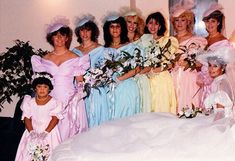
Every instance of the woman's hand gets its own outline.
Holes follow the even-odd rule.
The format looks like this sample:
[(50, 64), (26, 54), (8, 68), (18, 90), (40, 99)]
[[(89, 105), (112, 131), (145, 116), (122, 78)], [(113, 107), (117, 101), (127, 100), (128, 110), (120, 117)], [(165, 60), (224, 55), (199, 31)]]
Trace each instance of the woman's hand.
[(155, 67), (157, 68), (152, 68), (152, 72), (156, 73), (160, 73), (162, 71), (161, 67)]
[(80, 76), (76, 76), (76, 81), (79, 82), (83, 82), (83, 76), (82, 75)]

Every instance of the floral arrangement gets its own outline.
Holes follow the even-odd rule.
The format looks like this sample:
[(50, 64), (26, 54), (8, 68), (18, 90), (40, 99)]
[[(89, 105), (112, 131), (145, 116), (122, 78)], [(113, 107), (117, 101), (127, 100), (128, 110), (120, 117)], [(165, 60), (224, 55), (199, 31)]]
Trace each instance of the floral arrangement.
[(108, 62), (110, 61), (106, 61), (105, 63), (98, 68), (90, 68), (83, 77), (85, 85), (84, 86), (84, 90), (87, 94), (89, 97), (91, 88), (95, 88), (95, 89), (99, 90), (99, 87), (103, 87), (108, 86), (110, 83), (115, 82), (112, 79), (113, 72), (108, 65)]
[(172, 39), (168, 38), (167, 39), (163, 38), (164, 40), (161, 42), (153, 40), (150, 41), (150, 46), (146, 48), (146, 55), (144, 58), (144, 64), (143, 62), (144, 67), (155, 67), (153, 68), (161, 67), (163, 71), (164, 70), (168, 69), (170, 65), (173, 65), (174, 67), (175, 62), (178, 61), (178, 60), (180, 56), (175, 54), (175, 51), (178, 46), (177, 40)]
[(195, 38), (186, 43), (186, 45), (180, 46), (179, 45), (179, 49), (177, 53), (181, 55), (182, 58), (186, 64), (184, 68), (184, 70), (190, 69), (191, 71), (199, 69), (197, 67), (197, 63), (198, 61), (196, 59), (197, 55), (202, 51), (203, 51), (207, 43), (205, 39), (198, 37), (199, 38)]
[(186, 118), (192, 118), (196, 117), (198, 113), (202, 113), (203, 110), (201, 109), (203, 108), (195, 107), (193, 103), (191, 108), (189, 107), (182, 108), (182, 109), (178, 114), (179, 118), (185, 117)]
[(31, 161), (44, 161), (48, 160), (50, 153), (50, 149), (49, 144), (45, 144), (32, 142), (29, 142), (28, 146), (28, 150), (31, 157)]
[(139, 48), (135, 48), (133, 52), (134, 52), (132, 56), (130, 53), (129, 53), (125, 51), (121, 51), (121, 56), (117, 61), (115, 60), (113, 61), (114, 71), (115, 71), (120, 75), (121, 75), (130, 71), (131, 70), (135, 69), (137, 67), (143, 67), (143, 57), (141, 55), (141, 50)]
[[(133, 56), (129, 53), (125, 51), (121, 51), (121, 53), (117, 54), (112, 51), (105, 53), (104, 52), (105, 57), (106, 58), (102, 59), (96, 63), (94, 68), (90, 68), (83, 77), (85, 85), (84, 86), (84, 90), (87, 94), (89, 96), (91, 88), (95, 88), (95, 89), (99, 90), (99, 87), (103, 87), (108, 86), (113, 83), (115, 83), (115, 81), (113, 78), (115, 72), (117, 75), (121, 75), (139, 66), (142, 66), (143, 60), (142, 58), (140, 49), (136, 48), (135, 48), (133, 52), (134, 52)], [(115, 59), (118, 59), (114, 57), (119, 54), (118, 60)]]
[(31, 56), (34, 55), (41, 55), (39, 56), (45, 55), (46, 51), (44, 51), (40, 49), (36, 51), (33, 48), (29, 43), (30, 42), (24, 42), (16, 39), (14, 47), (7, 48), (6, 47), (7, 51), (0, 54), (0, 69), (1, 73), (0, 78), (0, 113), (2, 108), (4, 108), (3, 105), (7, 100), (8, 104), (12, 102), (11, 96), (15, 95), (21, 98), (26, 94), (27, 94), (31, 95), (33, 92), (31, 86), (31, 82), (33, 73), (32, 69), (31, 60)]

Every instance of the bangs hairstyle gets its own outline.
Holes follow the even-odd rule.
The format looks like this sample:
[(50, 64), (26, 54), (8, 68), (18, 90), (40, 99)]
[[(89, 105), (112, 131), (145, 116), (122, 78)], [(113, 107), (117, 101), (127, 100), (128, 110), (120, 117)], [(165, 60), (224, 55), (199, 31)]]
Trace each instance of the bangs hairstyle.
[(223, 26), (223, 22), (225, 18), (223, 13), (221, 11), (217, 10), (213, 12), (207, 16), (203, 18), (204, 23), (205, 22), (212, 18), (217, 20), (219, 24), (217, 27), (217, 31), (220, 32), (222, 31)]
[(151, 14), (147, 17), (146, 22), (146, 23), (144, 31), (145, 34), (150, 34), (150, 30), (149, 32), (147, 25), (151, 19), (153, 19), (159, 24), (160, 28), (157, 33), (158, 36), (164, 36), (165, 33), (167, 28), (166, 27), (166, 23), (165, 19), (161, 13), (160, 12), (156, 12)]
[(171, 21), (173, 25), (175, 31), (175, 21), (178, 17), (179, 18), (185, 17), (189, 23), (187, 26), (187, 30), (192, 33), (193, 31), (195, 22), (196, 22), (194, 13), (191, 11), (188, 10), (184, 12), (179, 16), (177, 17), (171, 17)]
[(72, 39), (72, 30), (68, 27), (61, 27), (60, 29), (51, 33), (47, 34), (46, 38), (48, 43), (54, 47), (54, 44), (52, 38), (54, 36), (58, 34), (56, 33), (60, 33), (62, 35), (67, 37), (69, 39), (65, 42), (67, 43), (65, 44), (67, 49), (69, 49)]
[[(33, 89), (36, 89), (36, 86), (40, 84), (43, 84), (48, 85), (48, 86), (51, 92), (52, 89), (53, 91), (53, 86), (51, 81), (47, 78), (45, 77), (37, 77), (39, 78), (35, 78), (32, 83), (32, 84)], [(46, 74), (51, 76), (52, 79), (52, 75), (48, 73), (45, 72)], [(43, 74), (43, 73), (44, 72), (40, 73)]]
[(81, 37), (79, 33), (80, 31), (85, 29), (86, 30), (91, 31), (91, 40), (94, 42), (98, 42), (98, 38), (99, 34), (100, 33), (98, 28), (96, 24), (92, 21), (89, 21), (87, 22), (83, 25), (75, 28), (75, 34), (77, 37), (77, 42), (82, 43), (82, 41)]
[(120, 41), (121, 44), (126, 44), (124, 43), (129, 42), (129, 38), (127, 36), (128, 31), (127, 30), (127, 25), (125, 19), (123, 17), (119, 17), (119, 18), (113, 21), (106, 21), (104, 24), (103, 28), (104, 40), (105, 42), (104, 47), (110, 47), (110, 46), (112, 42), (112, 37), (109, 31), (109, 28), (111, 24), (115, 23), (120, 24), (121, 28)]

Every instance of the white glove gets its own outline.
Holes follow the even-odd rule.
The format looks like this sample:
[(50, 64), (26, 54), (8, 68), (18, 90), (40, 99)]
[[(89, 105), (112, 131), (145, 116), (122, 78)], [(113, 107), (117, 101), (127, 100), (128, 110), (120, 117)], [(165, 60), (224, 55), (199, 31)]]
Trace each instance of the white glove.
[(45, 131), (43, 132), (39, 134), (38, 133), (38, 138), (42, 140), (44, 140), (47, 136), (49, 132)]
[(32, 140), (36, 139), (38, 137), (38, 133), (37, 133), (33, 130), (31, 130), (29, 136)]

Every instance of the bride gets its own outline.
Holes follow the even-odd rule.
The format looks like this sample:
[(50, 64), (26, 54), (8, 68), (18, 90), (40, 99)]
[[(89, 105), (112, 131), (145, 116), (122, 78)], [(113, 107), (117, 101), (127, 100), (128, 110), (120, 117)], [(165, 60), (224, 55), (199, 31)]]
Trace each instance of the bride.
[(191, 119), (179, 118), (173, 114), (167, 113), (145, 113), (126, 118), (108, 122), (100, 126), (94, 128), (89, 131), (74, 137), (61, 144), (54, 150), (50, 159), (52, 161), (70, 160), (71, 161), (134, 161), (170, 161), (193, 161), (197, 160), (204, 161), (233, 161), (235, 158), (234, 148), (235, 150), (235, 121), (232, 115), (233, 95), (230, 85), (226, 78), (226, 65), (235, 60), (230, 56), (234, 55), (232, 50), (223, 48), (223, 51), (219, 50), (199, 55), (198, 60), (203, 63), (209, 63), (209, 74), (214, 78), (213, 83), (213, 91), (204, 102), (207, 109), (214, 108), (209, 116), (201, 115)]

